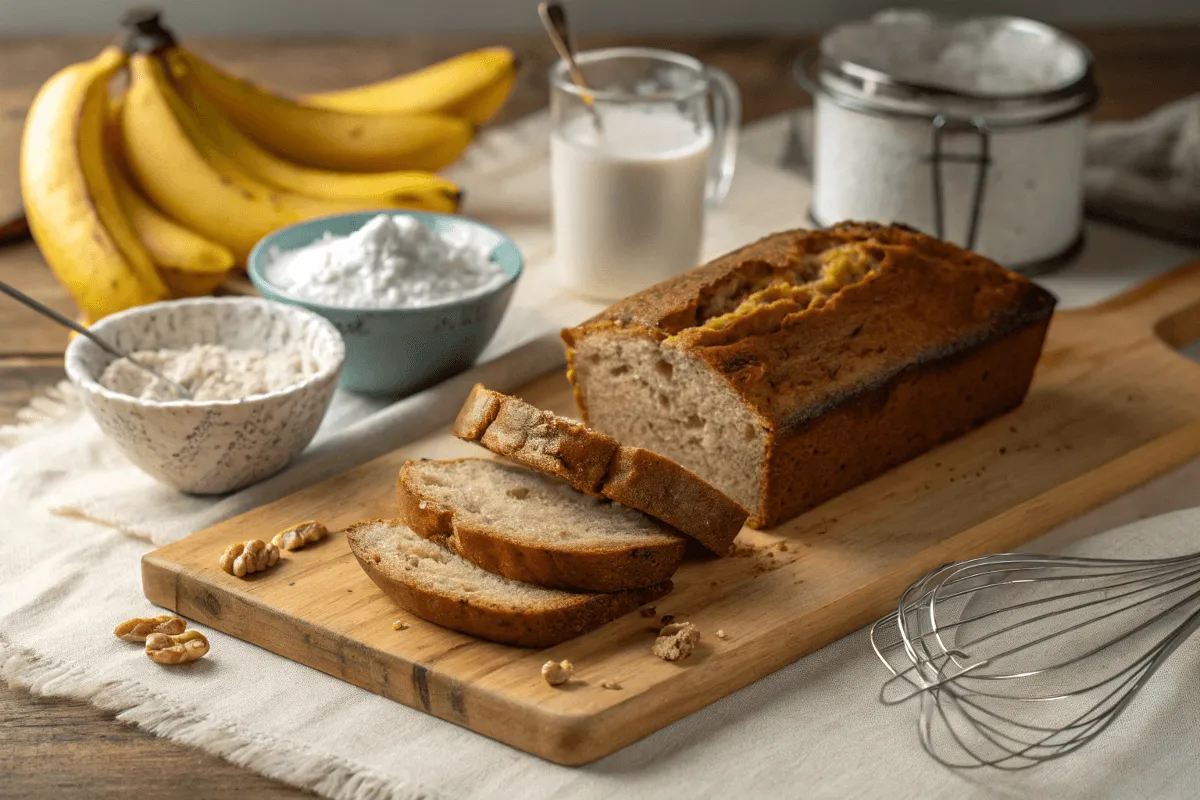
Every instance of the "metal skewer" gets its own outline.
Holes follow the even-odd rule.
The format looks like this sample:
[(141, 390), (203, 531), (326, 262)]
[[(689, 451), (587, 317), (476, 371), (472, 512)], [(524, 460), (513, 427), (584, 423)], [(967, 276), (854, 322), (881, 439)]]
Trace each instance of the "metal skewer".
[(107, 352), (117, 357), (125, 359), (135, 366), (168, 385), (184, 399), (193, 400), (191, 393), (182, 385), (162, 375), (152, 368), (140, 362), (128, 353), (121, 350), (90, 330), (3, 281), (0, 281), (0, 291), (15, 299), (46, 317), (90, 340)]
[(585, 92), (581, 98), (590, 111), (597, 130), (602, 130), (602, 120), (594, 102), (594, 97), (575, 60), (565, 8), (558, 2), (541, 2), (538, 6), (538, 14), (556, 50), (563, 61), (573, 82)]

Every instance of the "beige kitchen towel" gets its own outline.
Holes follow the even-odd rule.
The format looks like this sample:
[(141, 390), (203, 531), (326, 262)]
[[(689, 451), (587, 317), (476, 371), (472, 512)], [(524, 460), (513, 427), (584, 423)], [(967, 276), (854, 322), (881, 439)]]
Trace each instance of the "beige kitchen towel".
[[(146, 545), (112, 530), (82, 521), (53, 519), (46, 515), (43, 488), (56, 480), (55, 467), (43, 463), (41, 443), (67, 429), (49, 430), (0, 456), (0, 505), (7, 518), (0, 544), (0, 676), (38, 692), (85, 699), (146, 730), (203, 748), (261, 773), (336, 798), (530, 798), (815, 798), (878, 797), (958, 800), (962, 798), (1191, 798), (1200, 779), (1193, 743), (1200, 737), (1200, 694), (1194, 676), (1200, 668), (1200, 638), (1180, 649), (1118, 723), (1085, 751), (1040, 769), (1018, 774), (949, 772), (930, 761), (918, 746), (915, 707), (884, 708), (874, 697), (885, 675), (869, 650), (864, 632), (856, 633), (593, 765), (574, 769), (550, 764), (211, 630), (212, 653), (191, 667), (165, 670), (146, 659), (139, 646), (119, 641), (110, 632), (117, 620), (154, 611), (139, 595), (138, 563)], [(1137, 557), (1200, 550), (1200, 511), (1186, 511), (1083, 542), (1088, 553)], [(1194, 499), (1200, 465), (1195, 465), (1055, 535), (1051, 545), (1061, 552), (1078, 536), (1167, 503)], [(79, 467), (95, 467), (85, 454)]]
[[(164, 669), (148, 661), (138, 646), (118, 641), (110, 632), (119, 620), (156, 611), (140, 595), (139, 562), (151, 539), (166, 540), (356, 462), (454, 413), (460, 392), (479, 375), (503, 388), (513, 388), (560, 356), (552, 329), (590, 314), (597, 304), (565, 296), (555, 288), (546, 220), (546, 165), (512, 141), (493, 142), (508, 164), (475, 190), (471, 214), (499, 222), (523, 247), (531, 267), (484, 367), (386, 410), (342, 395), (319, 441), (293, 470), (242, 494), (164, 513), (179, 497), (165, 496), (131, 467), (72, 402), (69, 393), (40, 401), (27, 413), (32, 425), (0, 432), (0, 509), (6, 524), (0, 539), (0, 676), (41, 693), (85, 699), (153, 733), (202, 747), (243, 766), (333, 798), (635, 797), (1011, 797), (1053, 793), (1064, 798), (1138, 796), (1185, 797), (1200, 780), (1200, 763), (1187, 756), (1200, 714), (1193, 681), (1181, 679), (1198, 665), (1195, 643), (1180, 651), (1127, 717), (1090, 751), (1047, 771), (1016, 776), (961, 776), (937, 769), (919, 751), (912, 708), (884, 709), (873, 698), (884, 675), (857, 633), (594, 765), (577, 769), (552, 765), (211, 630), (211, 655), (185, 669)], [(773, 230), (799, 225), (808, 190), (799, 180), (745, 158), (728, 204), (712, 215), (706, 251), (711, 255)], [(1087, 532), (1194, 499), (1200, 466), (1192, 466), (1059, 533), (1054, 546), (1062, 547)], [(1098, 541), (1110, 553), (1148, 554), (1170, 547), (1200, 547), (1200, 519), (1190, 514), (1157, 521), (1139, 533)]]
[(1200, 244), (1200, 93), (1164, 106), (1137, 120), (1094, 123), (1089, 130), (1085, 179), (1086, 202), (1089, 215), (1140, 228), (1158, 234)]

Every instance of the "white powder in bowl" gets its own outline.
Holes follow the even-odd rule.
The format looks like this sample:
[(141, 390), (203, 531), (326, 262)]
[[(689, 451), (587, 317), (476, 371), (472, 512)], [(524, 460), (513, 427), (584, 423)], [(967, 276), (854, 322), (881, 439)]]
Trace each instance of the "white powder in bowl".
[(473, 235), (465, 228), (438, 234), (412, 217), (381, 214), (347, 237), (328, 234), (321, 240), (298, 250), (273, 252), (265, 277), (283, 293), (301, 300), (342, 308), (417, 308), (485, 292), (503, 283), (505, 275), (502, 267), (489, 259), (500, 239), (483, 231)]
[[(221, 345), (195, 345), (185, 350), (168, 349), (140, 351), (130, 354), (140, 362), (184, 386), (196, 401), (237, 400), (284, 389), (299, 383), (319, 372), (319, 363), (299, 347), (291, 346), (271, 351), (230, 349)], [(110, 362), (99, 379), (100, 385), (115, 392), (153, 401), (171, 401), (180, 399), (175, 390), (123, 358)]]

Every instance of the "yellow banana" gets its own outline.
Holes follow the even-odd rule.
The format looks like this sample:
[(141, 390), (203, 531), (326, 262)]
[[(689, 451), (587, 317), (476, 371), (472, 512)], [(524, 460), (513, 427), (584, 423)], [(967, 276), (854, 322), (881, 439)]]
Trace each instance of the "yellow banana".
[(245, 172), (239, 165), (213, 149), (207, 149), (199, 136), (196, 119), (173, 89), (162, 63), (154, 56), (138, 54), (130, 57), (130, 85), (123, 105), (121, 130), (125, 156), (137, 181), (153, 203), (175, 219), (208, 238), (227, 246), (242, 264), (257, 241), (275, 229), (301, 220), (343, 212), (405, 207), (398, 203), (385, 203), (374, 197), (352, 200), (320, 200), (270, 188)]
[(189, 74), (175, 72), (175, 86), (189, 107), (197, 123), (198, 132), (208, 146), (240, 165), (249, 173), (276, 187), (319, 199), (347, 199), (376, 198), (381, 202), (398, 202), (433, 211), (451, 213), (457, 210), (460, 192), (456, 184), (433, 173), (418, 171), (395, 171), (375, 173), (338, 172), (311, 168), (287, 161), (266, 150), (240, 131), (223, 116), (203, 93), (198, 91)]
[(20, 168), (22, 193), (31, 230), (50, 267), (75, 298), (86, 319), (96, 320), (119, 310), (168, 298), (167, 289), (120, 208), (105, 161), (103, 138), (109, 79), (125, 64), (126, 56), (118, 48), (108, 47), (91, 61), (70, 66), (57, 73), (43, 86), (31, 106), (23, 136)]
[(180, 58), (200, 88), (227, 117), (269, 149), (294, 161), (325, 169), (369, 172), (402, 169), (436, 171), (455, 161), (472, 141), (475, 126), (466, 120), (442, 114), (422, 113), (353, 113), (306, 104), (281, 97), (221, 71), (176, 44), (163, 52), (169, 58)]
[(173, 297), (191, 297), (211, 294), (224, 280), (235, 264), (234, 256), (228, 249), (175, 222), (145, 200), (127, 177), (127, 162), (121, 150), (120, 117), (125, 97), (121, 95), (109, 100), (105, 139), (111, 166), (111, 175), (116, 195), (134, 231), (150, 256)]
[(515, 79), (517, 64), (512, 51), (503, 47), (493, 47), (473, 51), (439, 62), (428, 67), (387, 80), (339, 91), (309, 94), (300, 99), (307, 104), (344, 111), (366, 113), (437, 113), (464, 118), (475, 124), (484, 124), (495, 114), (508, 98)]
[(118, 198), (135, 232), (157, 266), (164, 281), (175, 298), (208, 295), (221, 284), (234, 265), (234, 255), (226, 248), (177, 223), (157, 210), (141, 197), (136, 190), (118, 170), (113, 169), (113, 180)]

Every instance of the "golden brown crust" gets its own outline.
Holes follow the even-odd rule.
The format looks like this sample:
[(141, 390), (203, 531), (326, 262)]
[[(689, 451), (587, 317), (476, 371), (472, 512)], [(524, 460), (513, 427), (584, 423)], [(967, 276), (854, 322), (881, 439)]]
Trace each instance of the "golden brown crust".
[(548, 647), (594, 629), (633, 610), (644, 603), (656, 600), (671, 592), (670, 581), (648, 588), (614, 593), (580, 594), (569, 603), (557, 607), (518, 609), (487, 607), (442, 595), (406, 581), (387, 568), (387, 564), (361, 542), (357, 535), (359, 528), (382, 520), (366, 520), (347, 529), (347, 540), (359, 564), (376, 585), (392, 600), (411, 613), (430, 622), (484, 639), (507, 644), (531, 647)]
[[(581, 336), (612, 331), (670, 341), (670, 345), (699, 359), (727, 381), (768, 429), (786, 428), (821, 413), (846, 398), (845, 388), (855, 385), (847, 369), (858, 369), (879, 385), (910, 364), (950, 357), (1051, 315), (1055, 299), (1036, 285), (988, 260), (957, 247), (898, 226), (847, 223), (825, 231), (791, 231), (773, 235), (620, 302), (580, 326), (562, 332), (570, 353)], [(843, 245), (856, 245), (879, 264), (878, 270), (809, 307), (779, 301), (718, 329), (705, 325), (723, 298), (742, 296), (763, 274), (795, 273), (804, 258)], [(801, 358), (780, 357), (780, 353), (803, 353)], [(585, 420), (586, 404), (575, 386)]]
[(589, 429), (580, 423), (562, 418), (517, 399), (487, 389), (477, 383), (466, 400), (453, 429), (454, 436), (470, 441), (476, 441), (495, 453), (563, 480), (580, 491), (596, 495), (618, 445), (614, 439)]
[(678, 529), (683, 530), (717, 555), (726, 556), (749, 513), (714, 487), (676, 463), (660, 455), (641, 448), (621, 446), (611, 464), (603, 488), (603, 494), (610, 499), (655, 517)]
[(455, 425), (455, 435), (476, 441), (496, 453), (570, 483), (575, 488), (610, 499), (659, 519), (720, 555), (725, 555), (749, 514), (721, 492), (681, 466), (657, 454), (639, 448), (621, 447), (614, 439), (577, 423), (538, 409), (521, 400), (475, 386), (467, 400), (466, 406), (479, 406), (485, 396), (500, 409), (489, 426), (477, 437), (464, 436), (476, 428)]
[(663, 526), (663, 537), (644, 546), (556, 548), (512, 540), (501, 531), (460, 520), (453, 509), (440, 504), (421, 491), (418, 481), (412, 479), (412, 471), (421, 462), (406, 462), (399, 472), (396, 488), (401, 520), (420, 536), (433, 540), (484, 569), (514, 580), (567, 590), (611, 592), (651, 586), (669, 580), (683, 560), (686, 548), (685, 540)]
[(498, 413), (503, 395), (487, 390), (480, 384), (476, 384), (472, 389), (458, 414), (453, 426), (454, 435), (469, 440), (475, 441), (481, 438)]

